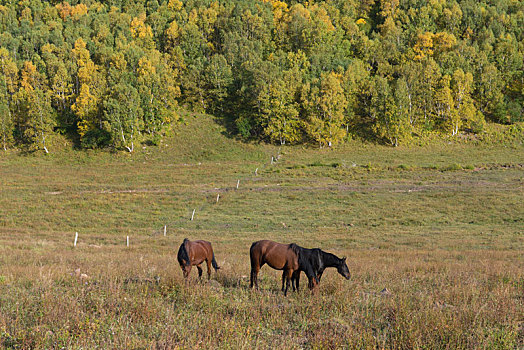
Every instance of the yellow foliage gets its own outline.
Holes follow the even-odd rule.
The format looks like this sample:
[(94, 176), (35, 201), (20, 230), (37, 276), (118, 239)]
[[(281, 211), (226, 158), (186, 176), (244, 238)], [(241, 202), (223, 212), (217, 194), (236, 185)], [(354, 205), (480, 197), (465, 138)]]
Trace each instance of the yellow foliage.
[(464, 36), (465, 38), (470, 39), (473, 34), (473, 30), (468, 26), (465, 31)]
[[(172, 85), (168, 86), (168, 91), (170, 96), (176, 98), (180, 97), (181, 95), (181, 91), (179, 86), (170, 86)], [(176, 105), (176, 101), (174, 99), (174, 103), (170, 106), (172, 107)]]
[(180, 34), (180, 30), (176, 20), (173, 20), (166, 31), (166, 35), (168, 39), (169, 40), (173, 42), (178, 38)]
[(146, 13), (142, 13), (139, 17), (136, 17), (131, 21), (130, 28), (133, 38), (137, 38), (137, 37), (141, 39), (148, 38), (152, 38), (152, 35), (153, 36), (151, 27), (145, 24), (146, 17)]
[(72, 9), (71, 5), (67, 2), (65, 1), (56, 5), (55, 6), (57, 9), (62, 20), (64, 20), (71, 15)]
[(95, 2), (90, 6), (89, 10), (93, 12), (100, 13), (105, 10), (105, 5), (100, 3)]
[(443, 52), (451, 50), (456, 44), (457, 41), (455, 36), (452, 34), (445, 32), (440, 32), (436, 34), (435, 34), (432, 39), (433, 40), (433, 44), (436, 50), (440, 52)]
[(24, 64), (21, 75), (21, 79), (20, 83), (22, 88), (27, 91), (32, 91), (34, 90), (34, 86), (36, 82), (36, 78), (37, 72), (36, 67), (33, 63), (29, 61), (25, 61)]
[(385, 18), (390, 17), (395, 17), (395, 14), (396, 10), (399, 5), (399, 0), (389, 0), (387, 1), (381, 1), (381, 10), (380, 15)]
[(16, 64), (11, 58), (8, 50), (0, 46), (0, 67), (1, 71), (0, 72), (3, 76), (4, 81), (6, 85), (6, 88), (9, 93), (14, 94), (17, 89), (18, 73), (18, 69)]
[(92, 84), (94, 78), (97, 71), (97, 68), (93, 61), (89, 60), (90, 61), (87, 61), (85, 65), (81, 66), (78, 70), (78, 77), (81, 84)]
[(416, 55), (414, 60), (420, 60), (424, 58), (426, 56), (432, 56), (433, 54), (433, 40), (434, 34), (430, 32), (425, 32), (427, 33), (420, 34), (418, 35), (416, 44), (415, 45), (413, 49)]
[(88, 50), (86, 48), (86, 44), (81, 37), (75, 41), (74, 47), (72, 50), (73, 55), (76, 59), (77, 63), (80, 67), (84, 66), (90, 59), (90, 54)]
[(168, 8), (173, 9), (178, 11), (183, 7), (183, 3), (179, 0), (169, 0), (168, 4)]
[(275, 0), (276, 1), (271, 1), (271, 2), (273, 9), (273, 14), (274, 22), (277, 23), (284, 19), (287, 14), (289, 11), (287, 3), (281, 1)]
[(120, 71), (124, 71), (126, 68), (127, 67), (127, 63), (123, 54), (124, 53), (118, 52), (120, 53), (115, 53), (111, 58), (110, 66)]
[(142, 57), (139, 61), (138, 65), (139, 65), (138, 69), (137, 70), (138, 74), (142, 76), (148, 76), (156, 74), (156, 68), (146, 57)]
[(88, 13), (88, 9), (86, 5), (84, 4), (78, 4), (71, 9), (71, 15), (75, 21), (76, 20), (77, 20)]
[(332, 23), (331, 19), (328, 14), (324, 7), (320, 7), (316, 4), (310, 7), (311, 14), (312, 13), (314, 18), (320, 22), (326, 25), (327, 32), (328, 31), (333, 31), (335, 28)]
[(361, 25), (366, 24), (366, 20), (363, 18), (359, 18), (356, 22), (357, 25)]
[(72, 109), (79, 118), (78, 127), (78, 132), (81, 137), (85, 135), (85, 133), (94, 127), (94, 120), (89, 117), (96, 113), (96, 106), (97, 100), (95, 96), (91, 94), (89, 86), (85, 84), (81, 86), (80, 92), (76, 99), (75, 103), (71, 107)]
[(198, 13), (196, 9), (192, 9), (190, 13), (189, 12), (188, 21), (190, 23), (196, 23), (198, 19)]
[(32, 17), (32, 12), (30, 8), (27, 7), (23, 9), (20, 16), (20, 20), (25, 20), (29, 21), (32, 25), (33, 22)]
[(300, 4), (296, 4), (291, 7), (290, 12), (292, 16), (303, 17), (304, 19), (311, 20), (311, 15), (310, 11), (301, 4), (299, 3)]
[(56, 50), (56, 46), (54, 44), (50, 44), (48, 43), (44, 45), (43, 45), (41, 49), (42, 53), (52, 53)]

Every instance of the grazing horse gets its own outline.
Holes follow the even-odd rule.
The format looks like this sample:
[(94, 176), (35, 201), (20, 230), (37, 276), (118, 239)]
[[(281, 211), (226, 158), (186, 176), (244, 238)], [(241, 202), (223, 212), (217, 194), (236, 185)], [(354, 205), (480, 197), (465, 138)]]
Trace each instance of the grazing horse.
[(178, 256), (177, 254), (178, 261), (182, 269), (187, 286), (188, 281), (188, 277), (191, 270), (192, 266), (196, 265), (197, 267), (200, 280), (202, 276), (202, 269), (200, 266), (205, 260), (207, 264), (208, 279), (210, 279), (211, 273), (211, 265), (216, 271), (220, 268), (216, 262), (212, 247), (210, 242), (202, 240), (191, 241), (185, 238), (178, 251)]
[(300, 272), (304, 271), (308, 277), (309, 281), (308, 288), (313, 289), (320, 281), (324, 270), (329, 267), (335, 267), (338, 273), (348, 280), (350, 279), (350, 273), (346, 263), (346, 257), (340, 258), (331, 253), (325, 252), (318, 248), (311, 249), (298, 247), (299, 265), (299, 269), (294, 272), (291, 279), (293, 290), (299, 290)]
[(283, 270), (282, 281), (282, 290), (286, 297), (290, 282), (291, 277), (294, 271), (298, 270), (299, 266), (299, 258), (297, 252), (298, 245), (292, 244), (282, 244), (267, 240), (262, 240), (252, 243), (250, 250), (251, 271), (250, 280), (250, 289), (254, 286), (258, 290), (258, 273), (263, 265), (267, 264), (274, 269), (279, 270)]

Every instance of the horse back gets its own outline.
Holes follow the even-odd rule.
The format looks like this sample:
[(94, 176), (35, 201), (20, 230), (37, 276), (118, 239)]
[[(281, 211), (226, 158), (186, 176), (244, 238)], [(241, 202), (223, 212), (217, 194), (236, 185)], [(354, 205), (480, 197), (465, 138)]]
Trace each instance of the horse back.
[(190, 257), (195, 260), (204, 260), (208, 258), (211, 259), (213, 254), (213, 251), (211, 243), (207, 241), (203, 240), (197, 240), (193, 241), (190, 241)]
[(250, 256), (252, 265), (257, 264), (260, 266), (266, 263), (273, 268), (279, 270), (290, 268), (294, 269), (298, 267), (298, 256), (292, 248), (290, 244), (283, 244), (268, 240), (262, 240), (253, 243), (250, 249)]

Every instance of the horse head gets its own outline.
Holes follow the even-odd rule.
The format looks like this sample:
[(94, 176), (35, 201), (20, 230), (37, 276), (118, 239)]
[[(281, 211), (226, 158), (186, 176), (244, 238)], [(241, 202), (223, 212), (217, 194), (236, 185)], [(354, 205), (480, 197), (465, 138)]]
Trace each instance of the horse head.
[(337, 266), (336, 266), (338, 273), (348, 280), (349, 280), (351, 276), (347, 265), (346, 262), (346, 257), (342, 257), (344, 258), (339, 259)]

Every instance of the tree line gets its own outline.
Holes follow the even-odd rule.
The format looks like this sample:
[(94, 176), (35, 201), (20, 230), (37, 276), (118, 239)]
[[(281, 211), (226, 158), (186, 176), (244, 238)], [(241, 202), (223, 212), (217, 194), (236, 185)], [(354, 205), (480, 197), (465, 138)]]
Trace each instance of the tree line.
[(180, 107), (214, 114), (239, 136), (277, 143), (315, 143), (321, 146), (331, 146), (353, 137), (364, 138), (395, 145), (432, 133), (455, 135), (462, 131), (480, 133), (488, 122), (507, 124), (523, 122), (524, 90), (523, 56), (524, 3), (516, 0), (465, 1), (445, 0), (333, 0), (323, 1), (235, 0), (139, 0), (81, 1), (1, 0), (0, 5), (0, 142), (3, 148), (18, 147), (48, 150), (48, 139), (55, 134), (65, 134), (84, 148), (112, 147), (131, 150), (140, 142), (156, 143), (177, 124)]

